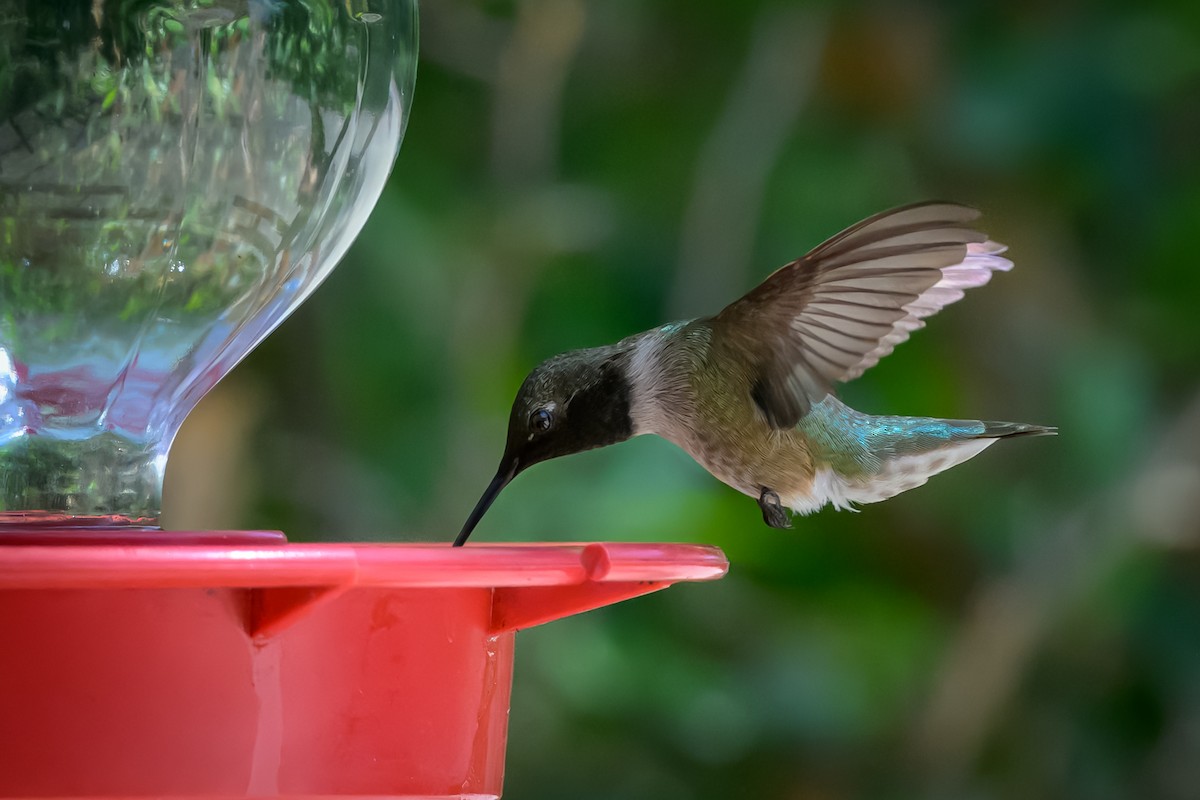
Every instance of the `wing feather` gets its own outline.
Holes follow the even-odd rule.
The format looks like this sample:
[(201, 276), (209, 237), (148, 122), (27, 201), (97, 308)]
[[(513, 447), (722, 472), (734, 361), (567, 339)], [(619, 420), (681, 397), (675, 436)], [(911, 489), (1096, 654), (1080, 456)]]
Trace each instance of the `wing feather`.
[(832, 392), (833, 384), (858, 377), (925, 324), (924, 319), (963, 297), (964, 290), (985, 284), (995, 270), (1010, 270), (1012, 263), (999, 255), (1006, 250), (971, 225), (980, 215), (975, 209), (951, 203), (921, 203), (877, 214), (845, 230), (779, 270), (713, 319), (714, 330), (750, 351), (755, 374), (751, 393), (773, 427), (793, 427), (812, 404)]

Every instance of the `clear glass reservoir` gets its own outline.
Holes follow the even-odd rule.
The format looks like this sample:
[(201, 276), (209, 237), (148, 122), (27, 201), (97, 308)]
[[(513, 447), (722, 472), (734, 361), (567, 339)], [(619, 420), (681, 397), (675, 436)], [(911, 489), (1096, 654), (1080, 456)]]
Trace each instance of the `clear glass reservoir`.
[(415, 0), (76, 0), (52, 3), (32, 0), (0, 4), (0, 536), (3, 523), (155, 525), (160, 512), (162, 478), (169, 447), (184, 417), (210, 388), (307, 297), (343, 256), (383, 190), (409, 114), (417, 57)]

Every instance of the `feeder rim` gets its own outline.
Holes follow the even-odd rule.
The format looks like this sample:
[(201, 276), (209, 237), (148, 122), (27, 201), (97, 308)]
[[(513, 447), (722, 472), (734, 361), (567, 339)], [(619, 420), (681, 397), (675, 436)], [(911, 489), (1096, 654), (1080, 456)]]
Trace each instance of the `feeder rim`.
[(650, 583), (715, 580), (727, 573), (729, 562), (719, 548), (697, 544), (596, 542), (586, 543), (478, 543), (455, 549), (446, 544), (402, 543), (212, 543), (221, 532), (185, 532), (179, 536), (206, 543), (172, 544), (133, 542), (94, 544), (32, 542), (29, 536), (21, 543), (0, 532), (0, 589), (179, 588), (257, 588), (311, 586), (337, 587), (482, 588), (573, 585), (587, 582)]

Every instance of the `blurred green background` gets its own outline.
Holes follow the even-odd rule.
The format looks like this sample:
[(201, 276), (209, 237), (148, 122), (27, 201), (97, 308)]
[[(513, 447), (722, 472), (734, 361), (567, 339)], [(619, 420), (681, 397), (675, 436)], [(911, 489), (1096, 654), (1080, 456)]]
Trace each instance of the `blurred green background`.
[(763, 526), (755, 503), (718, 483), (665, 441), (646, 438), (536, 467), (506, 490), (473, 537), (477, 540), (663, 540), (719, 544), (733, 564), (721, 583), (689, 585), (520, 634), (506, 786), (506, 798), (1196, 798), (1200, 792), (1200, 118), (1200, 3), (829, 3), (534, 0), (478, 3), (438, 0), (422, 6), (421, 57), (413, 118), (388, 188), (356, 246), (322, 289), (200, 405), (173, 451), (166, 500), (169, 526), (285, 529), (293, 539), (450, 540), (496, 468), (512, 395), (535, 362), (567, 348), (599, 345), (668, 320), (715, 312), (778, 266), (862, 217), (893, 205), (939, 197), (983, 208), (985, 230), (1008, 245), (1017, 267), (950, 308), (841, 395), (864, 412), (1007, 419), (1061, 426), (1061, 437), (1005, 443), (918, 489), (855, 514), (827, 510), (782, 533)]

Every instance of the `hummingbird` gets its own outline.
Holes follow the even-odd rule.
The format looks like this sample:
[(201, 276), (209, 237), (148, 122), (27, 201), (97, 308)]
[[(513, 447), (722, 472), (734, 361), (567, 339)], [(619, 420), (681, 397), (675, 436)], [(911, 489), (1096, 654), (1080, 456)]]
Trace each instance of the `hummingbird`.
[(857, 378), (922, 326), (926, 318), (963, 297), (965, 290), (988, 283), (993, 272), (1012, 269), (1003, 245), (991, 240), (975, 226), (979, 210), (948, 202), (924, 202), (884, 211), (853, 225), (782, 268), (714, 316), (669, 323), (604, 346), (569, 351), (542, 362), (524, 379), (512, 407), (501, 464), (453, 544), (461, 546), (504, 487), (529, 466), (549, 459), (618, 443), (638, 435), (655, 434), (676, 444), (720, 481), (757, 500), (765, 524), (775, 528), (791, 527), (791, 512), (808, 515), (828, 504), (843, 509), (881, 501), (925, 483), (929, 477), (971, 458), (1000, 439), (1057, 434), (1057, 428), (1021, 423), (871, 415), (854, 410), (836, 399), (834, 385)]

